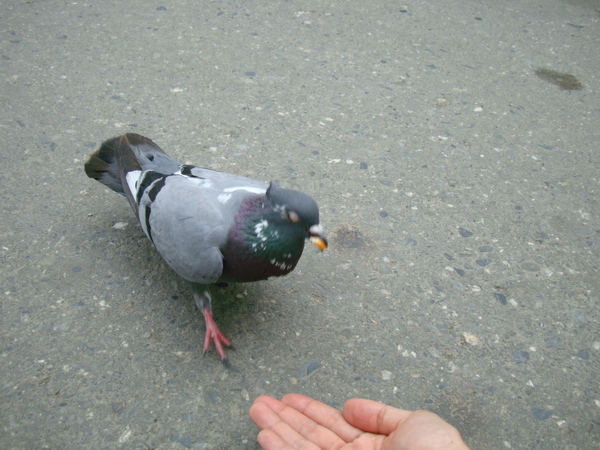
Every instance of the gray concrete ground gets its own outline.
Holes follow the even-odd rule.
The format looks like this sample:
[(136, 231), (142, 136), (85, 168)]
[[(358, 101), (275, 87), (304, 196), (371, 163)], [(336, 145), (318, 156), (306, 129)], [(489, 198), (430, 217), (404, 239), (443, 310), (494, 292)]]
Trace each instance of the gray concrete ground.
[[(457, 426), (472, 448), (598, 448), (600, 441), (598, 146), (600, 135), (600, 3), (592, 0), (377, 2), (142, 1), (93, 3), (51, 0), (4, 2), (1, 6), (1, 144), (0, 439), (1, 448), (255, 448), (256, 431), (246, 415), (252, 400), (260, 394), (304, 393), (339, 408), (348, 397), (366, 397), (404, 408), (429, 408)], [(105, 139), (129, 130), (148, 136), (179, 160), (301, 189), (318, 200), (331, 247), (321, 255), (310, 246), (295, 272), (285, 278), (215, 290), (215, 317), (235, 345), (226, 370), (212, 353), (202, 358), (203, 321), (186, 287), (152, 249), (125, 200), (85, 176), (82, 162)]]

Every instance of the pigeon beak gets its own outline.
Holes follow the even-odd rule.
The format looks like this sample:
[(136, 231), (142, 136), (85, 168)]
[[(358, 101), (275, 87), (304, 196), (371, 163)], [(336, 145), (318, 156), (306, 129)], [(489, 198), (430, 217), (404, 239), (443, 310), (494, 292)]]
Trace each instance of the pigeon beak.
[(327, 248), (328, 244), (326, 239), (323, 235), (323, 231), (321, 225), (317, 224), (310, 227), (309, 232), (309, 239), (321, 252)]

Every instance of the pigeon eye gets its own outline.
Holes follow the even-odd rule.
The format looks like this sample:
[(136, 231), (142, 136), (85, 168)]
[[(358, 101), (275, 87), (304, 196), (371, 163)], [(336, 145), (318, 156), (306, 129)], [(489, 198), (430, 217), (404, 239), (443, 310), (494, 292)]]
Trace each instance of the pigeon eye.
[(300, 221), (300, 217), (299, 216), (296, 212), (292, 211), (287, 211), (286, 214), (286, 216), (289, 221), (293, 223), (297, 223)]

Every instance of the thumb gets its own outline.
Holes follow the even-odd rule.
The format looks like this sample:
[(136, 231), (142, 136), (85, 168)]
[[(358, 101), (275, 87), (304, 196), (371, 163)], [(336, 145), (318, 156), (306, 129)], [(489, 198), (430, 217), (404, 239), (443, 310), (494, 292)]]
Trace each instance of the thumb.
[(398, 425), (412, 413), (409, 411), (401, 410), (375, 401), (364, 399), (350, 399), (343, 405), (343, 417), (349, 424), (363, 431), (376, 434), (388, 435), (397, 429)]

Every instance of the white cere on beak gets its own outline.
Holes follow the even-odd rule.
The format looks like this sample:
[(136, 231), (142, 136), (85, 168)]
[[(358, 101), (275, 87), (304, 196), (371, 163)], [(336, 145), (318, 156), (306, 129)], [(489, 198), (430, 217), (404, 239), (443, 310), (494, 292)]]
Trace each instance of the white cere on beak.
[(309, 240), (321, 251), (325, 250), (328, 245), (327, 240), (323, 236), (323, 230), (321, 224), (317, 224), (310, 227), (309, 232)]
[(318, 236), (323, 234), (323, 229), (321, 225), (319, 224), (317, 224), (310, 227), (309, 232), (312, 235), (316, 235)]

